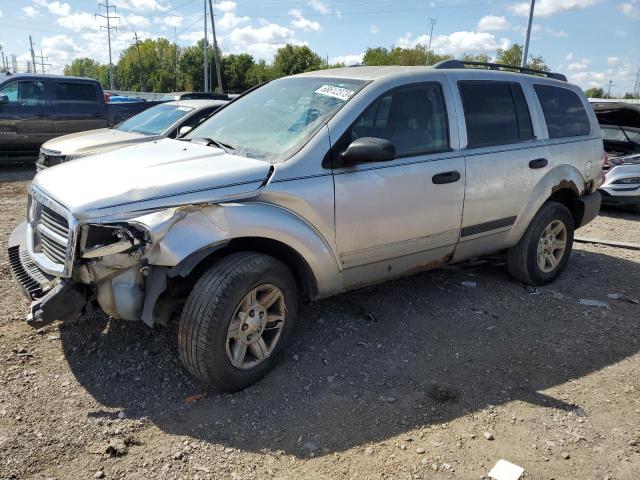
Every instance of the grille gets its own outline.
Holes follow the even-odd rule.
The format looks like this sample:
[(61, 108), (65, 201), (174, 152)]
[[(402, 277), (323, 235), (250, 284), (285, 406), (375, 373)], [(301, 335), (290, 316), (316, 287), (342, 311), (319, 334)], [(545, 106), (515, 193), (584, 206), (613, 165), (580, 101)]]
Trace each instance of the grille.
[(55, 263), (64, 264), (66, 260), (69, 237), (69, 225), (68, 220), (58, 213), (43, 205), (40, 205), (40, 216), (37, 223), (37, 229), (39, 236), (42, 253)]
[(13, 275), (16, 280), (27, 293), (32, 300), (39, 298), (43, 295), (42, 285), (50, 281), (51, 277), (45, 274), (38, 269), (35, 263), (27, 253), (17, 245), (8, 248), (8, 252), (10, 268)]

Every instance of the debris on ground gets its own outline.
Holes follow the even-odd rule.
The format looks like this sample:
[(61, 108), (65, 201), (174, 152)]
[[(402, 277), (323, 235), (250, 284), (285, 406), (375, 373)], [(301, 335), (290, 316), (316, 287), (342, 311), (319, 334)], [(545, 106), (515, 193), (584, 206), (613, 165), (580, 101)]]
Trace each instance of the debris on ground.
[(604, 308), (608, 309), (610, 308), (608, 303), (602, 301), (591, 299), (579, 299), (577, 303), (580, 305), (600, 308)]
[(611, 294), (607, 294), (607, 297), (611, 299), (617, 300), (621, 300), (629, 302), (635, 304), (640, 304), (640, 300), (633, 298), (631, 298), (623, 294), (617, 293), (609, 293)]
[(477, 282), (475, 281), (470, 281), (466, 280), (468, 281), (463, 281), (462, 280), (461, 285), (466, 287), (469, 288), (474, 288), (477, 286)]
[(494, 466), (488, 474), (492, 479), (497, 480), (519, 480), (525, 469), (504, 459), (500, 459)]
[(195, 402), (199, 401), (205, 398), (207, 394), (203, 393), (199, 393), (201, 394), (194, 394), (190, 395), (185, 398), (185, 403), (187, 404), (191, 404)]

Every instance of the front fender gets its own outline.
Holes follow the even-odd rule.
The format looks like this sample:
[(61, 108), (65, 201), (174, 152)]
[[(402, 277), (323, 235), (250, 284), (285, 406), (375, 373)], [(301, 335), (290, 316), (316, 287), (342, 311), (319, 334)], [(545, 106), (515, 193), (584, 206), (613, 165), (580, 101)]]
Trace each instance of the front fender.
[(566, 189), (570, 190), (578, 197), (583, 196), (586, 192), (585, 182), (583, 176), (576, 168), (569, 165), (564, 164), (555, 167), (548, 171), (538, 182), (530, 194), (526, 202), (521, 210), (518, 214), (515, 222), (506, 239), (506, 246), (510, 247), (518, 243), (528, 227), (533, 218), (545, 202), (555, 193), (561, 190)]
[(342, 290), (342, 277), (339, 263), (327, 240), (314, 228), (300, 216), (278, 205), (260, 202), (245, 202), (179, 207), (143, 216), (129, 221), (145, 228), (151, 236), (151, 245), (145, 255), (149, 265), (173, 267), (194, 253), (212, 246), (223, 245), (234, 239), (250, 237), (264, 238), (281, 242), (296, 251), (306, 262), (314, 276), (319, 297), (329, 296)]

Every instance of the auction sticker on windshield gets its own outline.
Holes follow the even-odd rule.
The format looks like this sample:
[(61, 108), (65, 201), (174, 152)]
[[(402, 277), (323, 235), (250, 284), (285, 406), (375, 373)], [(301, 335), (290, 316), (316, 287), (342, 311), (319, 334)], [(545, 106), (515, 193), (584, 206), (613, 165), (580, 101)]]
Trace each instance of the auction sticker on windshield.
[(329, 85), (324, 85), (314, 91), (315, 93), (336, 98), (345, 101), (349, 99), (353, 95), (354, 91), (345, 88)]

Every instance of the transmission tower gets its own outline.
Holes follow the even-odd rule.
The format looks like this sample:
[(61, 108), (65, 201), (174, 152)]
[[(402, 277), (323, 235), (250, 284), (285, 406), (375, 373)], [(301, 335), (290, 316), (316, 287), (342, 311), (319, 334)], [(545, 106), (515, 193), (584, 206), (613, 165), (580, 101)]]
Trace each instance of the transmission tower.
[[(111, 45), (111, 30), (117, 30), (117, 26), (111, 26), (111, 20), (120, 20), (120, 17), (116, 15), (111, 15), (111, 11), (116, 12), (116, 7), (109, 5), (109, 0), (105, 0), (105, 3), (98, 3), (99, 13), (95, 14), (93, 18), (100, 17), (106, 20), (107, 26), (101, 25), (100, 28), (107, 30), (109, 55), (109, 75), (110, 89), (114, 91), (113, 74), (112, 54)], [(104, 8), (104, 13), (102, 13), (101, 7)]]
[(640, 97), (640, 67), (637, 72), (635, 84), (634, 89), (634, 96), (639, 97)]
[[(41, 48), (40, 52), (40, 56), (36, 55), (36, 58), (40, 59), (40, 62), (43, 76), (45, 73), (45, 66), (51, 66), (51, 64), (50, 63), (46, 63), (43, 61), (48, 60), (48, 56), (43, 56), (43, 53)], [(34, 70), (35, 72), (35, 67)]]

